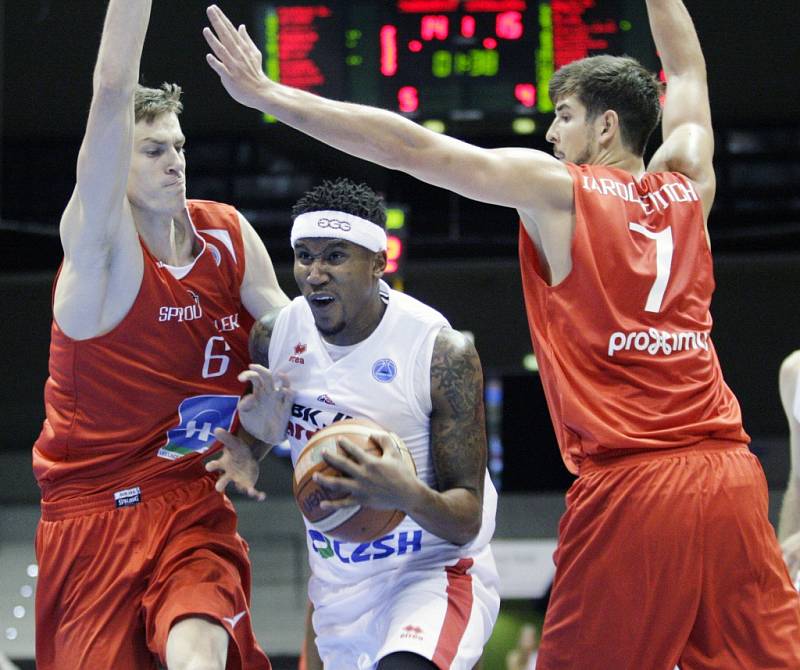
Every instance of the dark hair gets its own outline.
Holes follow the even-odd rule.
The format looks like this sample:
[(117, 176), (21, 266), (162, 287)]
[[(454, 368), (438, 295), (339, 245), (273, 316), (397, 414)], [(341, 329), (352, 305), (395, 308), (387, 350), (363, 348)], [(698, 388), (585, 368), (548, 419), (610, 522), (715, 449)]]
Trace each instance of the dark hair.
[(588, 122), (607, 110), (614, 110), (619, 117), (622, 140), (627, 147), (638, 155), (643, 155), (649, 139), (658, 124), (661, 114), (660, 97), (664, 88), (654, 75), (633, 58), (600, 55), (580, 59), (560, 68), (550, 80), (549, 89), (550, 98), (555, 105), (564, 98), (574, 94), (585, 108)]
[(151, 88), (140, 85), (136, 87), (134, 103), (135, 119), (136, 124), (143, 119), (148, 123), (152, 123), (156, 117), (166, 113), (180, 114), (183, 108), (180, 98), (182, 91), (181, 87), (176, 84), (163, 83), (159, 88)]
[(383, 198), (377, 194), (368, 186), (362, 183), (358, 184), (346, 178), (339, 178), (333, 181), (326, 180), (316, 187), (305, 193), (292, 208), (292, 218), (307, 212), (329, 210), (340, 211), (358, 216), (384, 228), (386, 224), (386, 207)]

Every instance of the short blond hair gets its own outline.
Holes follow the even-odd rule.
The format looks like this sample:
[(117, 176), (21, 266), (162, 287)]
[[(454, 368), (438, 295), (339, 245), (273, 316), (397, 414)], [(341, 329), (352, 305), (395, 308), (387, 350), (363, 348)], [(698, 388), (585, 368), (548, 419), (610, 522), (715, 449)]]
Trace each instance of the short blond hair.
[(152, 123), (156, 117), (168, 113), (174, 113), (178, 115), (182, 112), (183, 106), (180, 100), (182, 90), (180, 86), (176, 84), (163, 83), (159, 88), (153, 88), (137, 85), (134, 103), (135, 123), (144, 119), (147, 123)]

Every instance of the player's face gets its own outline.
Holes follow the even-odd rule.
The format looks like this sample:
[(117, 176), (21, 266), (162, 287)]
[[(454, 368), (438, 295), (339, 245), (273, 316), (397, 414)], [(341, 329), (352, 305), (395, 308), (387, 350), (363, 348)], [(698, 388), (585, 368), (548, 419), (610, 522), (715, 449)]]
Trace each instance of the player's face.
[(344, 240), (329, 238), (304, 238), (297, 241), (295, 247), (294, 275), (299, 288), (309, 305), (318, 330), (329, 342), (340, 345), (353, 344), (365, 338), (376, 326), (382, 312), (376, 281), (382, 275), (385, 264), (385, 254), (372, 252), (365, 248)]
[(155, 214), (174, 215), (182, 211), (186, 205), (185, 169), (186, 163), (184, 152), (185, 140), (176, 113), (165, 113), (155, 118), (151, 124), (143, 120), (135, 125), (133, 151), (128, 179), (127, 190), (128, 198), (134, 207)]
[(586, 109), (575, 96), (569, 96), (557, 102), (555, 117), (548, 130), (546, 136), (547, 141), (553, 144), (554, 155), (560, 160), (580, 164), (590, 163), (597, 147), (595, 128), (586, 118)]

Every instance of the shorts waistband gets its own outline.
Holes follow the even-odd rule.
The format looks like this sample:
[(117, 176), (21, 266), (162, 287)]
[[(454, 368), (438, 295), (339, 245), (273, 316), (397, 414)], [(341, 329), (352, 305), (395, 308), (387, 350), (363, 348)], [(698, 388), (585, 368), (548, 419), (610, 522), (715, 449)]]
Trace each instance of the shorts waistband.
[(579, 467), (579, 476), (593, 472), (614, 467), (627, 466), (658, 459), (680, 456), (689, 456), (697, 453), (727, 451), (749, 451), (748, 444), (736, 441), (713, 439), (709, 439), (683, 447), (660, 449), (638, 450), (628, 452), (620, 450), (603, 454), (598, 454), (585, 457)]
[(117, 491), (109, 490), (84, 496), (74, 497), (56, 501), (41, 501), (41, 518), (45, 521), (54, 521), (97, 513), (111, 511), (157, 498), (181, 485), (206, 479), (213, 481), (213, 475), (206, 472), (203, 466), (196, 468), (184, 468), (175, 472), (160, 475), (155, 479), (139, 483), (134, 481)]

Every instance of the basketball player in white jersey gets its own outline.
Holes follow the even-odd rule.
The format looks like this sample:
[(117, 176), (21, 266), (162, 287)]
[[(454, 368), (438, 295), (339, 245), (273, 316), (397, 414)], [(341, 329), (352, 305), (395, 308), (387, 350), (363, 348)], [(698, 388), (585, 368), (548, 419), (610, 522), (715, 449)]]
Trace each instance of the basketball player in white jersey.
[(779, 521), (778, 535), (789, 570), (796, 587), (800, 590), (800, 350), (796, 350), (784, 360), (780, 370), (779, 381), (781, 401), (788, 420), (790, 434), (791, 466)]
[[(406, 519), (386, 537), (360, 544), (337, 541), (306, 522), (311, 572), (309, 595), (313, 608), (313, 632), (307, 634), (306, 653), (309, 670), (324, 665), (326, 670), (473, 669), (491, 633), (498, 611), (497, 575), (489, 544), (494, 529), (497, 494), (486, 471), (487, 456), (480, 361), (473, 345), (435, 310), (404, 294), (392, 290), (381, 278), (387, 264), (384, 202), (367, 187), (342, 179), (314, 188), (295, 205), (291, 242), (295, 253), (294, 274), (302, 295), (283, 309), (262, 319), (251, 332), (251, 353), (256, 364), (241, 376), (253, 382), (255, 398), (277, 377), (287, 377), (295, 396), (287, 434), (295, 460), (312, 433), (336, 421), (350, 417), (370, 419), (401, 436), (415, 460), (417, 476), (404, 468), (392, 449), (377, 458), (342, 439), (348, 457), (325, 456), (350, 478), (328, 478), (318, 475), (318, 482), (333, 494), (348, 494), (344, 499), (322, 504), (332, 507), (356, 505), (404, 510)], [(231, 458), (221, 485), (232, 479), (242, 490), (253, 490), (246, 467), (237, 472)], [(228, 433), (221, 435), (230, 453), (250, 454), (246, 446)]]

